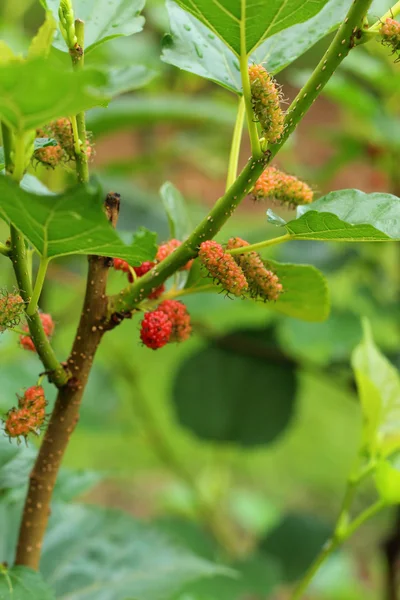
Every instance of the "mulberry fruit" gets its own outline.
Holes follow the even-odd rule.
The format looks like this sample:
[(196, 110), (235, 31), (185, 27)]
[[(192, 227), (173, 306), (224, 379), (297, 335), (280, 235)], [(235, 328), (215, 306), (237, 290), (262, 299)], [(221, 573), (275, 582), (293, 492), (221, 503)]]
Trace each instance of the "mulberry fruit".
[(200, 246), (199, 255), (200, 261), (206, 268), (212, 277), (229, 293), (240, 296), (248, 290), (248, 284), (241, 268), (236, 263), (232, 256), (224, 251), (220, 244), (212, 240), (204, 241)]
[(311, 203), (313, 199), (313, 191), (308, 185), (294, 176), (288, 175), (280, 171), (274, 167), (267, 167), (257, 181), (253, 189), (253, 194), (255, 199), (260, 200), (271, 198), (275, 199), (285, 204), (292, 206), (302, 205)]
[[(160, 262), (166, 258), (176, 249), (183, 243), (176, 239), (172, 239), (167, 242), (159, 246), (156, 257), (156, 262)], [(191, 266), (192, 266), (193, 260), (189, 260), (180, 270), (190, 270)]]
[(156, 309), (155, 311), (147, 312), (144, 317), (141, 326), (140, 336), (144, 345), (152, 349), (158, 349), (166, 345), (170, 340), (172, 333), (173, 325), (166, 313)]
[(190, 336), (192, 329), (190, 322), (190, 316), (185, 305), (179, 301), (173, 300), (165, 300), (158, 306), (157, 310), (162, 312), (167, 315), (172, 324), (172, 332), (169, 342), (182, 342), (188, 339)]
[(270, 74), (260, 65), (251, 65), (248, 70), (250, 82), (253, 109), (255, 116), (259, 122), (265, 137), (269, 142), (274, 143), (280, 139), (284, 130), (284, 114), (280, 106), (281, 95), (276, 83)]

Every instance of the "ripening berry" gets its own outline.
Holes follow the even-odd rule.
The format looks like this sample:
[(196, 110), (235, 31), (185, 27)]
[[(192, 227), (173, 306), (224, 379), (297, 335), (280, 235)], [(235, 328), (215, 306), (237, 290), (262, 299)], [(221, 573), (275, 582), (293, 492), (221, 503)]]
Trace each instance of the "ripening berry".
[[(182, 244), (182, 242), (176, 239), (172, 239), (167, 242), (159, 246), (156, 256), (156, 262), (160, 262), (170, 255), (172, 252)], [(190, 270), (194, 260), (190, 260), (179, 270)]]
[(74, 147), (73, 132), (71, 123), (70, 119), (66, 118), (61, 118), (55, 121), (54, 121), (49, 124), (49, 129), (52, 135), (59, 143), (62, 148), (67, 154), (69, 158), (73, 158), (75, 154), (74, 151)]
[(313, 191), (306, 183), (293, 176), (285, 174), (274, 167), (267, 167), (257, 181), (253, 189), (253, 194), (255, 199), (261, 200), (269, 198), (275, 199), (285, 204), (292, 206), (307, 204), (311, 203), (313, 199)]
[[(138, 277), (140, 277), (144, 275), (154, 267), (156, 263), (148, 261), (146, 261), (137, 267), (132, 267)], [(161, 283), (161, 285), (153, 289), (151, 293), (148, 296), (149, 299), (156, 299), (160, 297), (165, 290), (165, 285)], [(128, 276), (130, 282), (133, 282), (133, 278), (131, 273), (129, 273)]]
[(124, 260), (119, 258), (114, 258), (113, 261), (114, 261), (114, 265), (113, 265), (115, 270), (120, 270), (124, 272), (130, 272), (130, 268), (128, 263)]
[[(40, 313), (39, 316), (42, 323), (43, 329), (47, 337), (51, 337), (54, 331), (55, 325), (51, 315), (44, 313)], [(32, 339), (29, 335), (25, 336), (20, 335), (20, 341), (21, 345), (24, 349), (36, 352), (36, 349)], [(27, 324), (23, 328), (24, 331), (29, 332), (29, 328)]]
[(142, 341), (148, 348), (155, 349), (161, 348), (167, 344), (171, 338), (173, 327), (172, 323), (167, 314), (159, 310), (157, 310), (146, 313), (141, 324), (141, 329), (140, 336)]
[(212, 240), (204, 241), (200, 246), (199, 255), (200, 261), (207, 269), (211, 275), (226, 291), (235, 295), (240, 296), (248, 290), (248, 284), (241, 268), (236, 263), (232, 256), (224, 251), (220, 244)]
[(389, 18), (385, 22), (380, 29), (380, 33), (383, 39), (382, 40), (383, 44), (389, 46), (393, 49), (393, 53), (399, 52), (400, 48), (400, 23), (393, 19)]
[(25, 391), (23, 396), (19, 400), (19, 406), (22, 408), (34, 409), (38, 410), (46, 408), (46, 403), (44, 390), (42, 386), (32, 386)]
[(182, 342), (188, 339), (190, 336), (192, 329), (190, 322), (190, 316), (185, 305), (181, 302), (174, 300), (165, 300), (157, 307), (157, 311), (160, 311), (166, 314), (172, 323), (172, 332), (169, 342)]
[[(249, 287), (250, 296), (254, 298), (260, 298), (266, 301), (278, 299), (283, 290), (282, 286), (277, 275), (268, 269), (264, 264), (260, 256), (257, 252), (252, 251), (233, 255), (233, 258), (243, 271), (247, 280)], [(227, 245), (227, 249), (234, 249), (244, 247), (250, 245), (239, 237), (235, 237), (230, 239)]]
[(273, 78), (262, 65), (253, 65), (248, 68), (250, 82), (253, 111), (262, 128), (265, 138), (270, 142), (274, 143), (279, 140), (284, 130), (284, 114), (280, 106), (281, 96), (279, 88)]
[(64, 156), (64, 152), (60, 145), (56, 144), (58, 145), (52, 146), (48, 146), (36, 149), (34, 153), (34, 158), (36, 159), (44, 165), (49, 168), (55, 168), (63, 160)]
[(16, 327), (19, 323), (22, 315), (24, 311), (24, 304), (23, 300), (20, 295), (10, 294), (5, 294), (0, 300), (0, 332), (4, 332), (8, 328)]

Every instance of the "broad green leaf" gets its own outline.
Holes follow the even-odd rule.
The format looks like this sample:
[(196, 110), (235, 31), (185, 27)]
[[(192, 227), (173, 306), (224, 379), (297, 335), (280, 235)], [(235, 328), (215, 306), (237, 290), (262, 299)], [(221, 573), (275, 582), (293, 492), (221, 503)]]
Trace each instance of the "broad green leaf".
[(191, 226), (190, 219), (185, 201), (179, 190), (170, 182), (165, 182), (160, 190), (161, 197), (164, 208), (167, 214), (170, 230), (170, 237), (182, 241), (186, 239), (191, 232)]
[(58, 600), (121, 600), (129, 597), (150, 600), (156, 600), (169, 597), (190, 581), (227, 572), (226, 568), (212, 563), (173, 543), (155, 527), (140, 523), (124, 513), (76, 505), (56, 505), (53, 509), (49, 529), (45, 539), (41, 564), (41, 572), (54, 590)]
[(124, 93), (132, 91), (145, 86), (156, 76), (156, 72), (142, 65), (131, 65), (119, 68), (113, 68), (105, 70), (108, 76), (108, 83), (104, 90), (107, 95), (111, 97), (114, 97)]
[[(113, 0), (107, 2), (103, 0), (74, 0), (73, 5), (75, 18), (79, 18), (85, 22), (85, 51), (87, 53), (100, 44), (117, 37), (131, 35), (143, 30), (144, 18), (139, 15), (145, 4), (145, 0)], [(53, 13), (54, 17), (58, 20), (58, 16), (59, 0), (45, 0), (45, 4)], [(59, 49), (67, 52), (68, 50), (60, 33), (59, 33), (55, 40), (54, 45)]]
[(330, 308), (330, 304), (329, 293), (326, 280), (320, 271), (311, 265), (302, 265), (281, 263), (269, 260), (264, 262), (267, 267), (277, 274), (283, 286), (284, 291), (276, 302), (270, 302), (266, 304), (266, 308), (276, 311), (280, 313), (306, 321), (315, 322), (319, 322), (324, 321), (329, 316)]
[(222, 443), (233, 443), (246, 448), (270, 443), (283, 433), (290, 422), (293, 414), (297, 389), (296, 375), (293, 362), (282, 355), (269, 331), (263, 330), (239, 331), (220, 338), (193, 354), (181, 364), (175, 378), (173, 389), (173, 401), (178, 420), (182, 426), (188, 429), (201, 439)]
[(261, 542), (259, 550), (276, 559), (282, 568), (284, 581), (291, 582), (302, 577), (317, 556), (332, 533), (332, 529), (329, 524), (317, 518), (315, 514), (299, 513), (289, 513)]
[(52, 14), (48, 11), (46, 11), (45, 20), (43, 24), (40, 28), (36, 36), (32, 40), (28, 52), (28, 58), (44, 57), (48, 56), (57, 27), (57, 24)]
[[(162, 57), (163, 61), (213, 81), (234, 92), (241, 93), (242, 88), (238, 58), (209, 28), (191, 14), (182, 9), (172, 0), (166, 0), (171, 26), (171, 34), (164, 35)], [(300, 23), (274, 35), (261, 44), (250, 57), (250, 63), (262, 63), (271, 74), (276, 74), (299, 57), (329, 32), (335, 29), (345, 16), (352, 0), (329, 0), (319, 13), (304, 23)]]
[(92, 70), (87, 70), (75, 72), (54, 66), (51, 61), (41, 58), (29, 61), (15, 61), (0, 65), (0, 118), (10, 127), (22, 132), (38, 128), (59, 117), (71, 115), (98, 105), (107, 105), (107, 99), (104, 95), (95, 89), (106, 85), (107, 81), (102, 73)]
[(266, 39), (291, 26), (308, 20), (320, 11), (328, 0), (304, 0), (300, 3), (296, 0), (272, 0), (260, 3), (259, 0), (221, 0), (217, 2), (213, 0), (178, 0), (178, 4), (202, 22), (229, 47), (238, 57), (244, 52), (249, 54)]
[(381, 498), (386, 504), (400, 504), (400, 471), (386, 461), (380, 461), (377, 466), (374, 475), (376, 487)]
[(55, 596), (50, 588), (45, 582), (39, 573), (29, 568), (22, 566), (16, 566), (10, 569), (0, 566), (0, 596), (1, 600), (55, 600)]
[(352, 366), (355, 374), (363, 415), (363, 443), (372, 454), (380, 450), (383, 454), (387, 454), (400, 447), (400, 377), (398, 372), (374, 344), (369, 324), (365, 319), (363, 323), (364, 329), (364, 336), (362, 341), (355, 349), (352, 356)]
[[(264, 261), (268, 268), (278, 275), (284, 290), (277, 301), (264, 303), (266, 308), (292, 317), (311, 322), (322, 322), (329, 316), (330, 306), (329, 293), (326, 280), (318, 269), (310, 265), (302, 265), (286, 263), (281, 263), (272, 260)], [(211, 279), (206, 276), (197, 259), (191, 270), (185, 288), (195, 288), (199, 292), (214, 292), (219, 293), (221, 290), (220, 286), (214, 285)], [(250, 298), (247, 302), (253, 302)]]
[(225, 126), (231, 126), (235, 123), (236, 109), (232, 104), (207, 98), (169, 95), (162, 97), (135, 96), (131, 98), (122, 98), (111, 103), (107, 111), (94, 109), (88, 113), (87, 118), (88, 128), (97, 136), (120, 130), (125, 130), (130, 127), (144, 127), (153, 126), (160, 123), (169, 123)]
[(38, 195), (27, 192), (19, 187), (8, 178), (0, 176), (0, 213), (18, 228), (42, 257), (51, 258), (72, 254), (92, 254), (122, 258), (134, 265), (153, 258), (156, 251), (154, 234), (144, 229), (137, 231), (131, 246), (125, 245), (108, 221), (103, 211), (104, 196), (99, 186), (78, 186), (61, 195)]
[[(400, 239), (400, 199), (390, 194), (382, 193), (367, 194), (357, 190), (350, 189), (332, 192), (307, 206), (299, 207), (297, 212), (298, 218), (285, 224), (288, 233), (296, 239), (304, 239), (334, 241), (389, 241), (393, 239)], [(274, 214), (268, 210), (267, 215), (270, 217)]]
[(47, 138), (43, 137), (45, 138), (36, 138), (34, 141), (34, 148), (35, 150), (46, 147), (50, 146), (54, 146), (57, 145), (57, 141), (51, 138)]

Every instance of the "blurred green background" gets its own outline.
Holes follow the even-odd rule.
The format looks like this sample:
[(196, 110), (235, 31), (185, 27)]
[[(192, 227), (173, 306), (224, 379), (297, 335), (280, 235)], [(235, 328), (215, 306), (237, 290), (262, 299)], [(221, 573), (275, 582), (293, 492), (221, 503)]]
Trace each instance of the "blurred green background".
[[(285, 599), (285, 584), (298, 577), (325, 539), (334, 520), (359, 439), (360, 413), (349, 362), (351, 351), (361, 338), (360, 315), (370, 318), (377, 344), (400, 368), (400, 250), (398, 244), (328, 244), (294, 241), (267, 254), (282, 261), (316, 265), (327, 277), (332, 301), (331, 317), (323, 324), (312, 324), (278, 315), (263, 305), (231, 300), (222, 295), (202, 294), (185, 299), (195, 327), (191, 341), (154, 352), (140, 345), (138, 316), (109, 333), (98, 354), (85, 397), (79, 425), (71, 441), (65, 462), (66, 467), (100, 472), (99, 483), (83, 497), (85, 502), (121, 508), (145, 519), (154, 518), (200, 553), (212, 552), (203, 540), (201, 499), (216, 506), (217, 522), (242, 556), (258, 547), (274, 557), (283, 585), (275, 586), (268, 598)], [(194, 225), (223, 191), (236, 106), (234, 96), (209, 82), (160, 62), (161, 39), (170, 28), (163, 2), (148, 0), (145, 10), (146, 26), (141, 34), (108, 42), (91, 55), (90, 61), (122, 65), (137, 62), (154, 70), (155, 76), (147, 87), (114, 101), (109, 108), (88, 112), (88, 127), (93, 133), (96, 153), (92, 167), (105, 189), (121, 192), (122, 202), (119, 230), (128, 234), (141, 224), (158, 233), (160, 243), (168, 238), (168, 226), (158, 188), (168, 179), (184, 194)], [(333, 190), (351, 188), (400, 194), (400, 67), (386, 49), (377, 43), (357, 48), (344, 63), (279, 156), (278, 165), (312, 184), (317, 197)], [(393, 509), (367, 526), (329, 563), (307, 596), (314, 599), (365, 600), (383, 598), (385, 572), (382, 546), (396, 518)], [(85, 280), (86, 260), (76, 256), (52, 263), (40, 306), (52, 314), (56, 324), (54, 348), (62, 361), (67, 357), (76, 327)], [(0, 410), (6, 412), (15, 402), (15, 394), (34, 382), (41, 367), (37, 357), (20, 349), (16, 334), (6, 333), (0, 339)], [(0, 36), (16, 51), (23, 51), (43, 18), (43, 10), (35, 0), (3, 0), (0, 7)], [(224, 242), (232, 233), (253, 242), (280, 234), (265, 218), (266, 207), (248, 198), (218, 236)], [(277, 76), (286, 97), (291, 99), (328, 44), (328, 37)], [(237, 592), (215, 582), (185, 590), (180, 599), (233, 598)], [(56, 192), (69, 182), (69, 173), (32, 166), (30, 172)], [(5, 260), (1, 262), (0, 287), (14, 288), (13, 275)], [(239, 597), (266, 598), (266, 587), (239, 592)], [(122, 273), (112, 272), (110, 286), (115, 291), (125, 284)], [(253, 588), (260, 569), (270, 582), (276, 576), (254, 564)], [(378, 16), (391, 4), (377, 1), (372, 12)], [(367, 486), (359, 501), (362, 507), (374, 493)], [(241, 163), (246, 161), (250, 151), (245, 135)], [(283, 218), (294, 215), (271, 204)], [(0, 224), (0, 238), (7, 238), (5, 223)], [(48, 385), (48, 398), (54, 398), (54, 390)]]

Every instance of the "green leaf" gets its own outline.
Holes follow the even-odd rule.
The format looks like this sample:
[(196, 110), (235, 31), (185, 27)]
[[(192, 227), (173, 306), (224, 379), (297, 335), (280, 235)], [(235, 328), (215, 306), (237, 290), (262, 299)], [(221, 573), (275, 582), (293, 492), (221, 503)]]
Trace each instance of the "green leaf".
[[(271, 260), (263, 261), (267, 268), (277, 274), (283, 286), (284, 291), (276, 302), (265, 302), (265, 308), (309, 322), (323, 322), (329, 316), (330, 308), (329, 293), (326, 280), (320, 271), (311, 265), (302, 265), (286, 263), (281, 263)], [(220, 293), (221, 287), (213, 284), (212, 280), (206, 276), (198, 260), (195, 260), (190, 272), (185, 288), (195, 288), (199, 292), (213, 292)], [(249, 298), (248, 302), (255, 302)]]
[(19, 446), (14, 442), (12, 445), (9, 440), (5, 435), (2, 429), (0, 429), (0, 492), (18, 487), (26, 483), (37, 452), (30, 447), (23, 446)]
[(41, 256), (48, 259), (71, 254), (92, 254), (122, 258), (134, 265), (153, 258), (156, 252), (155, 234), (143, 228), (136, 233), (131, 246), (125, 245), (107, 220), (103, 210), (104, 196), (99, 186), (78, 186), (61, 195), (37, 195), (23, 190), (8, 178), (0, 176), (0, 213), (20, 230)]
[(0, 66), (6, 63), (15, 59), (16, 57), (14, 53), (10, 47), (2, 40), (0, 40)]
[(277, 274), (283, 286), (284, 291), (276, 302), (272, 302), (266, 303), (266, 308), (273, 310), (280, 313), (306, 321), (313, 322), (322, 322), (329, 316), (330, 306), (329, 293), (326, 280), (320, 271), (311, 265), (303, 265), (280, 263), (272, 260), (264, 261), (266, 266)]
[(284, 580), (288, 582), (292, 582), (298, 579), (303, 575), (319, 553), (332, 533), (332, 529), (327, 523), (316, 518), (315, 514), (297, 513), (289, 513), (275, 529), (270, 532), (266, 538), (260, 542), (260, 550), (278, 561), (282, 569)]
[(52, 591), (45, 582), (39, 573), (29, 568), (22, 566), (16, 566), (9, 570), (0, 566), (0, 596), (1, 600), (56, 600)]
[(228, 103), (200, 97), (193, 98), (186, 96), (167, 95), (163, 97), (136, 96), (131, 98), (122, 98), (111, 103), (107, 111), (94, 109), (88, 113), (87, 118), (88, 128), (97, 136), (120, 130), (125, 130), (129, 127), (145, 127), (152, 126), (162, 123), (169, 123), (207, 125), (227, 126), (231, 127), (235, 123), (236, 113), (236, 107)]
[(124, 513), (76, 505), (56, 505), (53, 509), (49, 529), (45, 540), (41, 565), (41, 572), (54, 589), (58, 600), (120, 600), (127, 597), (154, 600), (169, 597), (190, 581), (200, 578), (227, 572), (226, 568), (214, 564), (171, 542), (164, 534), (160, 534), (155, 527), (140, 523)]
[(170, 237), (183, 241), (191, 234), (191, 226), (190, 219), (184, 198), (178, 189), (170, 182), (165, 182), (160, 190), (163, 205), (167, 214), (170, 230)]
[(104, 69), (108, 76), (108, 83), (104, 90), (107, 95), (111, 97), (114, 97), (124, 93), (132, 91), (145, 86), (156, 76), (156, 72), (142, 65), (131, 65), (118, 68)]
[[(73, 0), (75, 18), (79, 18), (85, 22), (85, 50), (87, 54), (97, 46), (111, 39), (122, 36), (127, 36), (139, 32), (143, 29), (144, 19), (140, 14), (145, 4), (145, 0), (112, 0), (112, 2), (105, 2), (102, 0)], [(46, 0), (47, 7), (53, 12), (54, 17), (58, 20), (58, 16), (59, 0)], [(59, 49), (65, 52), (69, 51), (68, 50), (64, 41), (60, 33), (59, 33), (55, 40), (54, 45)]]
[(54, 498), (60, 502), (69, 502), (81, 496), (94, 487), (103, 479), (103, 475), (98, 472), (87, 470), (74, 470), (62, 468), (58, 475), (54, 492)]
[[(298, 208), (298, 218), (287, 223), (286, 228), (289, 234), (298, 239), (304, 239), (340, 241), (389, 241), (393, 239), (400, 239), (400, 199), (390, 194), (382, 193), (366, 194), (358, 190), (350, 189), (332, 192), (309, 205)], [(267, 213), (269, 217), (273, 216), (269, 210)]]
[(94, 88), (106, 85), (106, 79), (102, 73), (92, 70), (87, 70), (75, 72), (54, 66), (52, 62), (43, 58), (29, 61), (14, 61), (4, 64), (0, 64), (0, 118), (9, 126), (21, 132), (36, 129), (59, 117), (71, 115), (98, 105), (107, 105), (107, 98)]
[(215, 442), (234, 443), (244, 447), (251, 447), (270, 443), (283, 433), (290, 422), (293, 415), (297, 386), (295, 369), (291, 360), (284, 357), (275, 343), (269, 331), (237, 331), (216, 340), (208, 346), (193, 354), (181, 364), (175, 378), (173, 389), (173, 400), (178, 419), (182, 426), (190, 430), (199, 438)]
[(400, 377), (398, 372), (374, 344), (370, 327), (368, 320), (363, 320), (364, 334), (363, 340), (355, 349), (352, 356), (352, 366), (355, 374), (363, 415), (363, 443), (373, 456), (378, 450), (386, 455), (400, 447)]
[(57, 145), (57, 141), (51, 138), (48, 138), (45, 137), (41, 138), (36, 138), (34, 141), (34, 148), (35, 150), (46, 147), (51, 146), (55, 146)]
[[(205, 25), (191, 14), (182, 9), (173, 0), (166, 0), (171, 26), (171, 34), (164, 35), (163, 44), (162, 60), (179, 68), (191, 72), (215, 82), (232, 91), (238, 93), (242, 92), (239, 62), (235, 54)], [(304, 23), (297, 24), (274, 35), (261, 44), (250, 57), (250, 62), (262, 63), (271, 74), (276, 74), (299, 57), (329, 32), (335, 29), (345, 16), (352, 0), (329, 0), (318, 14)]]
[(229, 47), (239, 57), (244, 50), (248, 55), (265, 40), (278, 32), (298, 23), (304, 22), (312, 17), (322, 9), (328, 0), (305, 0), (300, 3), (296, 0), (286, 0), (283, 5), (281, 0), (271, 0), (261, 3), (257, 0), (221, 0), (217, 3), (213, 0), (178, 0), (178, 4), (202, 22)]
[(45, 19), (36, 36), (32, 40), (28, 52), (28, 58), (33, 58), (42, 56), (44, 57), (48, 56), (53, 40), (57, 28), (57, 24), (52, 14), (46, 10)]
[(374, 476), (377, 489), (382, 500), (387, 504), (396, 504), (400, 503), (400, 471), (386, 461), (380, 461), (376, 467)]

